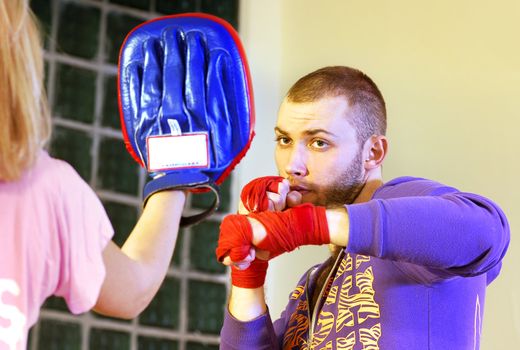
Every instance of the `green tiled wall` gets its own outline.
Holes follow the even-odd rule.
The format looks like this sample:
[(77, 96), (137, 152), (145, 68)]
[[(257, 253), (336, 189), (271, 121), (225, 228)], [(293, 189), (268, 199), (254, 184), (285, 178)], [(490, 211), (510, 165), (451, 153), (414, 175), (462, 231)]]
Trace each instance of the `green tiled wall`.
[(89, 342), (89, 350), (126, 350), (130, 348), (130, 333), (94, 328), (90, 331)]
[(200, 343), (198, 343), (188, 342), (187, 345), (186, 349), (189, 350), (218, 350), (219, 348), (218, 346)]
[(53, 131), (53, 141), (50, 148), (52, 154), (56, 157), (65, 160), (71, 164), (86, 182), (90, 181), (90, 175), (92, 163), (91, 158), (91, 154), (92, 140), (91, 136), (84, 132), (62, 127), (55, 127)]
[(204, 271), (212, 273), (225, 273), (225, 266), (217, 262), (215, 258), (215, 242), (218, 241), (219, 229), (219, 222), (213, 221), (204, 221), (194, 226), (191, 230), (190, 255), (190, 268), (195, 270)]
[(136, 222), (138, 218), (138, 210), (133, 206), (127, 204), (108, 201), (104, 201), (103, 204), (108, 215), (110, 219), (115, 232), (113, 240), (117, 245), (121, 246), (126, 240), (129, 234), (134, 227)]
[(174, 255), (171, 264), (173, 268), (179, 268), (182, 264), (182, 254), (184, 245), (184, 241), (186, 233), (186, 229), (181, 229), (178, 234), (175, 250), (174, 248)]
[(46, 309), (58, 311), (68, 311), (68, 309), (64, 299), (57, 297), (52, 297), (48, 299), (47, 299), (43, 307)]
[(53, 112), (63, 118), (90, 124), (94, 122), (95, 90), (95, 85), (96, 73), (90, 70), (64, 64), (58, 64), (56, 68), (56, 84), (55, 97), (53, 101)]
[(81, 350), (81, 328), (79, 324), (75, 323), (50, 320), (42, 320), (40, 326), (39, 332), (38, 347), (39, 349), (60, 350)]
[(150, 7), (150, 0), (109, 0), (111, 3), (123, 5), (144, 10), (148, 10)]
[(221, 328), (223, 319), (223, 307), (226, 301), (226, 287), (222, 284), (192, 280), (189, 283), (189, 291), (188, 320), (189, 318), (188, 329), (191, 331), (197, 331), (218, 334)]
[(97, 186), (101, 189), (132, 195), (138, 195), (140, 191), (138, 184), (139, 169), (136, 165), (135, 161), (129, 156), (123, 143), (118, 139), (103, 137), (100, 142), (99, 149), (99, 165), (97, 175)]
[[(220, 191), (220, 204), (217, 212), (227, 212), (230, 210), (231, 200), (231, 192), (230, 190), (232, 179), (231, 175), (221, 184)], [(214, 197), (213, 193), (207, 192), (208, 193), (203, 193), (193, 197), (191, 205), (195, 208), (207, 208), (213, 203)]]
[(201, 12), (209, 13), (228, 20), (229, 23), (237, 29), (238, 20), (237, 10), (238, 6), (238, 0), (221, 0), (217, 1), (213, 0), (200, 0), (200, 8)]
[(178, 350), (179, 346), (178, 347), (178, 342), (170, 340), (156, 338), (144, 337), (138, 337), (138, 350)]
[(93, 7), (72, 2), (65, 2), (60, 6), (59, 21), (60, 24), (58, 32), (57, 49), (67, 54), (87, 59), (93, 59), (96, 55), (98, 51), (99, 41), (98, 37), (100, 20), (100, 10)]
[(121, 14), (116, 12), (108, 13), (107, 20), (107, 30), (105, 38), (106, 38), (105, 56), (108, 62), (115, 64), (117, 64), (120, 47), (124, 40), (128, 32), (130, 32), (134, 27), (143, 22), (143, 20), (130, 15)]
[(179, 324), (180, 304), (180, 281), (174, 278), (167, 278), (163, 283), (158, 293), (152, 302), (147, 308), (139, 317), (139, 324), (144, 325), (172, 329), (178, 329)]
[[(31, 0), (31, 6), (40, 20), (46, 52), (45, 79), (54, 120), (53, 138), (48, 149), (53, 156), (67, 161), (77, 170), (81, 177), (97, 191), (115, 230), (114, 243), (122, 245), (133, 228), (141, 210), (142, 178), (146, 176), (125, 149), (120, 130), (119, 111), (117, 97), (117, 63), (120, 47), (128, 32), (138, 24), (158, 16), (190, 12), (204, 12), (222, 17), (236, 27), (238, 22), (238, 0)], [(63, 298), (51, 297), (44, 304), (40, 320), (31, 331), (28, 350), (120, 350), (182, 350), (217, 349), (227, 290), (223, 277), (227, 269), (215, 261), (215, 250), (221, 216), (231, 210), (231, 176), (221, 186), (221, 204), (217, 214), (205, 222), (180, 231), (168, 275), (151, 304), (134, 320), (117, 320), (96, 314), (70, 315)], [(187, 208), (199, 211), (212, 203), (213, 194), (190, 195)]]
[(104, 87), (103, 105), (102, 116), (102, 126), (111, 128), (116, 129), (120, 129), (120, 123), (118, 101), (113, 97), (117, 95), (117, 76), (113, 75), (109, 76), (105, 76)]
[(194, 12), (198, 10), (199, 6), (198, 1), (192, 0), (180, 0), (176, 1), (166, 0), (156, 0), (156, 8), (158, 12), (170, 14), (176, 14), (188, 12)]
[(40, 28), (42, 32), (42, 36), (44, 39), (44, 47), (48, 49), (48, 40), (51, 30), (51, 2), (47, 0), (31, 0), (31, 6), (33, 10), (37, 15), (40, 22)]

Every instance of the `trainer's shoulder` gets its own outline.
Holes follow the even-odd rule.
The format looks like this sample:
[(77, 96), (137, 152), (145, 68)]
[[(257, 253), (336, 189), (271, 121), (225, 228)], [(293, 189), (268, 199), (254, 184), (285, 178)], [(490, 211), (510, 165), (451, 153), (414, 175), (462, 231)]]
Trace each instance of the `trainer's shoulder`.
[(46, 151), (42, 151), (39, 156), (36, 166), (34, 170), (38, 177), (46, 184), (50, 186), (63, 187), (77, 186), (81, 187), (87, 184), (85, 181), (69, 163), (63, 160), (52, 157)]
[(428, 179), (419, 177), (403, 176), (404, 177), (399, 177), (387, 182), (376, 191), (374, 198), (382, 198), (380, 199), (407, 196), (424, 196), (441, 195), (449, 193), (458, 192), (456, 188)]

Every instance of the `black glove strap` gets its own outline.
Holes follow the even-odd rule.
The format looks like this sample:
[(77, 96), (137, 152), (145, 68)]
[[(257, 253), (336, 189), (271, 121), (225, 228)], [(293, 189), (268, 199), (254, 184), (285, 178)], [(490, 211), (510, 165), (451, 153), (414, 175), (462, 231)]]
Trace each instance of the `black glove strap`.
[(204, 185), (203, 187), (209, 188), (214, 195), (214, 200), (211, 206), (200, 213), (189, 216), (182, 216), (180, 222), (180, 227), (186, 227), (197, 223), (212, 215), (218, 208), (220, 203), (220, 195), (219, 188), (215, 184), (211, 182)]
[(216, 211), (220, 203), (220, 196), (219, 187), (206, 175), (202, 173), (190, 173), (186, 174), (180, 173), (170, 173), (152, 180), (146, 184), (143, 190), (143, 208), (146, 204), (149, 197), (155, 193), (166, 190), (182, 190), (189, 191), (195, 189), (208, 188), (215, 196), (214, 200), (210, 207), (200, 213), (189, 216), (185, 216), (181, 217), (180, 224), (181, 227), (186, 227), (195, 224), (208, 217)]

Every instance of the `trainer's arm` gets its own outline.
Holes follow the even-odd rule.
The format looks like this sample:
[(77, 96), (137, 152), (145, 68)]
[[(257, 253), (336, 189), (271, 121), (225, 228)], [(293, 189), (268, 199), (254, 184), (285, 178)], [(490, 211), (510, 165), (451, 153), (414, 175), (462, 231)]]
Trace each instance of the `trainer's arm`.
[(106, 276), (97, 301), (94, 310), (102, 314), (122, 318), (134, 318), (148, 305), (159, 288), (165, 276), (171, 260), (178, 233), (180, 219), (185, 201), (185, 194), (181, 191), (161, 191), (150, 197), (137, 224), (122, 247), (117, 247), (113, 242), (109, 242), (103, 253), (103, 257), (106, 269)]

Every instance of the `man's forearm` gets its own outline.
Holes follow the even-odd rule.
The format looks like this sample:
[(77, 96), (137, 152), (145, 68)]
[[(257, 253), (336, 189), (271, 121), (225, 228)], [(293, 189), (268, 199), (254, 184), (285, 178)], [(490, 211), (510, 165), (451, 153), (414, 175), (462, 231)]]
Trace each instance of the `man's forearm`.
[(239, 321), (250, 321), (266, 313), (267, 309), (265, 301), (264, 286), (258, 288), (252, 289), (243, 288), (232, 286), (229, 302), (229, 313)]
[(330, 242), (336, 246), (345, 247), (347, 246), (349, 239), (349, 218), (347, 210), (345, 207), (334, 209), (327, 209), (326, 214), (330, 237)]

